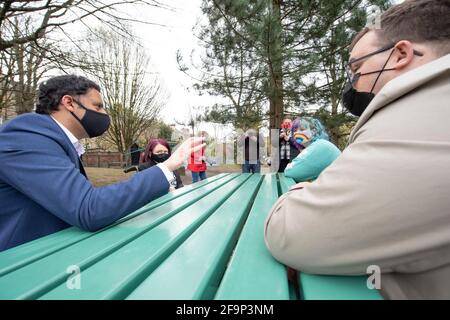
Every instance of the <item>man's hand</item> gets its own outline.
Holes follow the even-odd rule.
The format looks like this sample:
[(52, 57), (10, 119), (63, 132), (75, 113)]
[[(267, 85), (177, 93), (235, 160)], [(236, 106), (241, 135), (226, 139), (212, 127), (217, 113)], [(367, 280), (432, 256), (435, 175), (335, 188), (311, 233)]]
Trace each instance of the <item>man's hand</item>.
[(181, 167), (186, 160), (191, 154), (196, 152), (200, 150), (207, 145), (203, 143), (204, 139), (202, 138), (193, 138), (188, 139), (181, 144), (175, 151), (168, 160), (167, 159), (164, 163), (171, 172)]
[(281, 139), (286, 137), (286, 133), (284, 132), (283, 131), (280, 135), (280, 137)]

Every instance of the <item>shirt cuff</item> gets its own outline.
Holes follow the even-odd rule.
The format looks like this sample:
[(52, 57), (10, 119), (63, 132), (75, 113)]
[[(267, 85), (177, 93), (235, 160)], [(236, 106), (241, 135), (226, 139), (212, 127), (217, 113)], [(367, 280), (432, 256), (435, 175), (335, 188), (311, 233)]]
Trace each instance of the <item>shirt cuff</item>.
[(170, 185), (175, 178), (173, 172), (170, 171), (165, 164), (161, 163), (159, 163), (155, 166), (158, 166), (162, 171), (166, 178)]

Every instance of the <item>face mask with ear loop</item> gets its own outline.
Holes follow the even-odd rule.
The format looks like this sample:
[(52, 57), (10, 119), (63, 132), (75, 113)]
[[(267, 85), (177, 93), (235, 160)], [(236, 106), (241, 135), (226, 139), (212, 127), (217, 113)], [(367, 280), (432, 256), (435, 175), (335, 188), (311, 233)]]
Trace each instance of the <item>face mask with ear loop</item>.
[[(384, 64), (381, 70), (374, 71), (365, 73), (356, 73), (352, 79), (348, 73), (348, 80), (343, 90), (342, 97), (342, 101), (344, 106), (348, 109), (350, 113), (356, 116), (361, 116), (364, 111), (373, 99), (375, 96), (373, 90), (382, 72), (387, 71), (395, 70), (395, 68), (391, 68), (385, 69), (385, 68), (391, 57), (395, 49), (394, 47), (391, 52), (388, 58)], [(360, 76), (373, 74), (378, 72), (378, 75), (370, 91), (371, 92), (361, 92), (356, 90), (353, 86), (358, 80)], [(382, 52), (387, 50), (392, 47), (386, 49), (385, 47), (383, 51), (379, 51), (373, 54)]]
[(304, 148), (306, 148), (310, 143), (313, 136), (313, 134), (311, 130), (307, 129), (306, 130), (296, 131), (293, 135), (294, 139), (296, 143)]
[(169, 159), (170, 155), (167, 153), (164, 153), (160, 154), (152, 154), (151, 156), (151, 160), (152, 160), (156, 163), (161, 163)]
[(110, 118), (108, 114), (98, 112), (91, 110), (87, 108), (77, 100), (73, 99), (76, 103), (86, 111), (82, 119), (78, 118), (73, 112), (70, 112), (80, 123), (90, 138), (101, 136), (105, 132), (107, 131), (110, 125)]

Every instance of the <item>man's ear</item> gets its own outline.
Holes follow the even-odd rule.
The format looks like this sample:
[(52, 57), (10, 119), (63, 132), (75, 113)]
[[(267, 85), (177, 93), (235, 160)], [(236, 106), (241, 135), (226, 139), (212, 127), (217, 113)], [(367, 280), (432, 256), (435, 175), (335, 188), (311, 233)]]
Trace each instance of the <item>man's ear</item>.
[(69, 95), (64, 95), (61, 99), (61, 100), (60, 104), (64, 106), (68, 111), (73, 112), (75, 111), (75, 108), (73, 104), (73, 98)]
[(414, 57), (414, 51), (413, 46), (411, 42), (407, 40), (400, 40), (395, 46), (395, 51), (393, 55), (394, 67), (398, 70), (400, 70), (406, 67), (410, 64)]

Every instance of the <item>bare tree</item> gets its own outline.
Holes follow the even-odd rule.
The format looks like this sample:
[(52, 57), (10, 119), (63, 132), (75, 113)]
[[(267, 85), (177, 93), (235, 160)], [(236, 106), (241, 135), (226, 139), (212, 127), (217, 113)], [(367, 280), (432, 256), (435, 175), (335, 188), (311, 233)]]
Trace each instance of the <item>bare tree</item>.
[(183, 121), (179, 120), (175, 120), (175, 123), (182, 126), (190, 128), (192, 131), (191, 136), (195, 136), (196, 131), (203, 121), (204, 123), (206, 119), (207, 121), (206, 113), (209, 111), (204, 108), (200, 106), (198, 107), (189, 107), (189, 114), (188, 119), (187, 119)]
[[(111, 0), (107, 1), (89, 0), (36, 0), (32, 1), (18, 0), (4, 0), (0, 2), (0, 52), (17, 45), (33, 42), (56, 29), (60, 29), (69, 24), (79, 21), (83, 22), (87, 17), (92, 17), (111, 27), (111, 29), (118, 31), (126, 32), (126, 28), (124, 22), (132, 20), (137, 21), (118, 11), (119, 7), (127, 4), (136, 5), (146, 5), (154, 7), (167, 8), (167, 6), (155, 0)], [(13, 20), (18, 17), (33, 19), (33, 27), (25, 31), (18, 35), (14, 32), (14, 25)], [(140, 21), (139, 22), (152, 24), (151, 22)]]
[[(19, 44), (0, 52), (0, 109), (6, 110), (2, 117), (7, 120), (7, 109), (14, 109), (15, 113), (20, 114), (27, 112), (32, 112), (36, 98), (37, 86), (44, 72), (49, 69), (45, 67), (44, 55), (45, 53), (41, 48), (47, 48), (47, 40), (45, 37), (38, 39), (34, 42)], [(28, 18), (22, 22), (22, 18), (14, 18), (14, 32), (17, 36), (31, 27), (31, 19)]]
[(13, 96), (12, 83), (13, 76), (14, 70), (14, 61), (13, 56), (9, 54), (5, 51), (0, 51), (0, 118), (5, 119), (7, 118), (7, 108), (11, 105)]
[(32, 111), (36, 97), (37, 84), (49, 69), (57, 69), (64, 70), (76, 67), (81, 63), (76, 55), (72, 54), (74, 48), (79, 50), (78, 39), (74, 39), (68, 26), (76, 22), (83, 25), (90, 30), (89, 25), (96, 21), (115, 33), (123, 35), (128, 34), (127, 21), (132, 21), (150, 24), (152, 22), (136, 20), (126, 14), (126, 10), (118, 11), (125, 6), (136, 6), (140, 5), (168, 9), (171, 8), (154, 0), (104, 0), (100, 1), (86, 0), (36, 0), (32, 1), (14, 0), (1, 0), (0, 5), (0, 113), (6, 115), (6, 111), (13, 106), (15, 112), (19, 114)]
[[(27, 113), (33, 110), (36, 99), (37, 87), (43, 75), (49, 68), (45, 60), (45, 50), (40, 49), (43, 48), (47, 49), (48, 46), (46, 37), (44, 37), (28, 43), (17, 44), (11, 48), (12, 55), (15, 62), (15, 71), (13, 85), (15, 110), (17, 114)], [(24, 22), (20, 22), (16, 17), (15, 22), (15, 34), (19, 37), (21, 28), (26, 30), (30, 28), (32, 23), (30, 18), (27, 18)]]
[[(88, 39), (89, 49), (81, 53), (84, 57), (83, 61), (91, 61), (80, 67), (101, 85), (108, 112), (111, 117), (111, 126), (105, 138), (114, 144), (121, 153), (127, 151), (143, 132), (155, 122), (161, 109), (166, 103), (167, 95), (157, 76), (148, 72), (147, 69), (150, 64), (150, 59), (141, 45), (132, 37), (126, 38), (105, 29), (97, 31), (98, 36)], [(87, 57), (86, 52), (91, 52)]]

